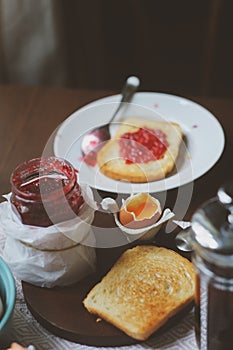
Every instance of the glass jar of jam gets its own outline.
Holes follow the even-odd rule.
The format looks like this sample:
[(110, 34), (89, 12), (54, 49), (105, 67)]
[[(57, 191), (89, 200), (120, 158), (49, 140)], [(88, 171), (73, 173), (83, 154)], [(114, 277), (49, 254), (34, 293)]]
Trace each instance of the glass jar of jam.
[[(209, 200), (200, 207), (193, 215), (191, 229), (187, 234), (183, 234), (183, 243), (189, 246), (193, 250), (192, 259), (196, 272), (195, 314), (196, 336), (198, 345), (201, 350), (231, 350), (233, 347), (233, 332), (232, 328), (233, 322), (233, 184), (228, 184), (221, 187), (218, 192), (218, 196)], [(182, 239), (182, 234), (179, 234), (179, 239)]]
[(55, 157), (47, 158), (36, 158), (25, 162), (19, 165), (14, 171), (11, 176), (11, 186), (12, 192), (10, 200), (13, 208), (20, 216), (23, 223), (30, 225), (46, 227), (64, 221), (71, 219), (76, 217), (84, 201), (82, 196), (81, 189), (77, 181), (77, 172), (69, 162), (63, 159)]

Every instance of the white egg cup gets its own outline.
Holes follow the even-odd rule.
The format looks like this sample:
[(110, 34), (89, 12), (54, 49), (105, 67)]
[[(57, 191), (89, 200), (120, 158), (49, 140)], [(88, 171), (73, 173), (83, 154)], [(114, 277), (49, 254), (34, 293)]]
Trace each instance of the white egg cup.
[(110, 198), (106, 198), (102, 200), (101, 205), (103, 209), (112, 213), (116, 224), (125, 235), (130, 242), (131, 242), (138, 239), (141, 240), (145, 241), (152, 240), (158, 232), (163, 224), (172, 218), (175, 214), (168, 208), (164, 209), (160, 218), (156, 223), (144, 227), (135, 229), (129, 228), (121, 224), (119, 220), (119, 208), (117, 203), (114, 199)]

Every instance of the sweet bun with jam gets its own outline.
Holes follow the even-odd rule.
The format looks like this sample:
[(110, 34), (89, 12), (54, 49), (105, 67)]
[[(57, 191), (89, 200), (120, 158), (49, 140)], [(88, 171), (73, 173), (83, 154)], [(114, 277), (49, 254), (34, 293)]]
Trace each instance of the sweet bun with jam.
[(97, 155), (97, 160), (100, 171), (105, 175), (116, 180), (127, 181), (137, 183), (142, 183), (162, 179), (173, 169), (178, 155), (182, 137), (182, 131), (180, 125), (176, 123), (140, 118), (131, 118), (123, 121), (119, 127), (114, 137), (105, 144), (100, 150)]

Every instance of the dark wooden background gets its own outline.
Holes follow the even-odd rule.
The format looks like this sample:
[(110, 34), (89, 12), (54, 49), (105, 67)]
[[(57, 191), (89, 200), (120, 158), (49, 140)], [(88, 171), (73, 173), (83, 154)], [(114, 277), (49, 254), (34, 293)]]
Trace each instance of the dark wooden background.
[[(180, 94), (233, 96), (233, 79), (233, 27), (232, 22), (233, 2), (225, 0), (198, 0), (194, 1), (180, 0), (117, 0), (99, 0), (92, 2), (91, 9), (89, 0), (82, 5), (82, 12), (79, 11), (80, 7), (79, 1), (71, 1), (74, 10), (78, 15), (78, 21), (69, 21), (66, 28), (67, 36), (71, 38), (67, 43), (67, 59), (72, 67), (72, 77), (70, 77), (70, 84), (98, 88), (119, 88), (126, 75), (137, 74), (142, 78), (142, 88), (146, 90), (153, 90)], [(88, 10), (91, 17), (85, 32), (79, 33), (79, 27), (86, 19), (84, 15)], [(71, 16), (69, 6), (64, 6), (64, 18)], [(81, 55), (77, 43), (80, 43), (83, 50)], [(76, 32), (76, 39), (71, 35)], [(76, 77), (80, 77), (80, 81), (78, 83)]]
[[(56, 26), (59, 43), (59, 52), (53, 56), (48, 57), (48, 65), (43, 72), (39, 85), (50, 86), (56, 85), (56, 81), (52, 77), (51, 66), (55, 76), (61, 73), (64, 77), (63, 87), (119, 90), (127, 76), (134, 74), (139, 76), (142, 82), (141, 89), (146, 90), (166, 92), (180, 95), (233, 97), (233, 23), (232, 18), (233, 4), (231, 0), (86, 0), (48, 0), (53, 4), (56, 15)], [(56, 58), (62, 55), (63, 72), (56, 68)], [(6, 74), (0, 83), (16, 83), (9, 80)], [(23, 77), (19, 83), (25, 83)], [(37, 80), (33, 84), (38, 85)]]

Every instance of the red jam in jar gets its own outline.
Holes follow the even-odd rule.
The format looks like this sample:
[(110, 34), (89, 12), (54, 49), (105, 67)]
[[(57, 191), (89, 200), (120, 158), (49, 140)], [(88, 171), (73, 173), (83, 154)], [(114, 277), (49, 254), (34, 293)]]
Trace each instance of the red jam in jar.
[(134, 133), (129, 132), (122, 135), (119, 141), (120, 145), (120, 156), (124, 159), (126, 164), (139, 163), (144, 163), (161, 159), (166, 151), (168, 146), (167, 136), (160, 130), (155, 130), (147, 128), (140, 128)]
[(12, 190), (11, 201), (14, 210), (16, 209), (24, 224), (47, 227), (56, 223), (68, 220), (76, 217), (84, 201), (82, 196), (80, 187), (77, 181), (77, 172), (69, 162), (64, 159), (53, 157), (47, 158), (38, 158), (27, 161), (19, 165), (15, 170), (11, 176), (11, 186)]

